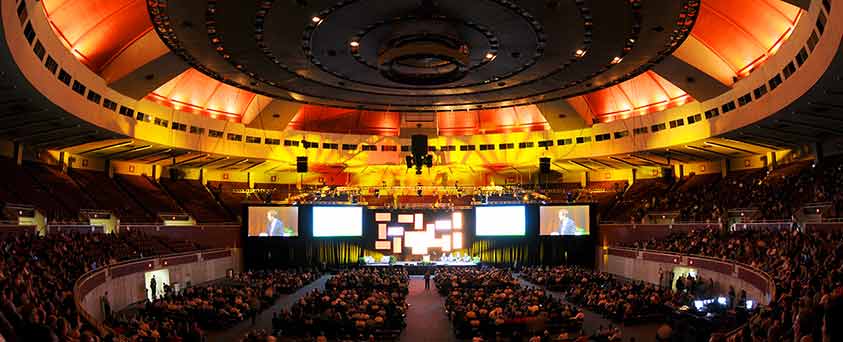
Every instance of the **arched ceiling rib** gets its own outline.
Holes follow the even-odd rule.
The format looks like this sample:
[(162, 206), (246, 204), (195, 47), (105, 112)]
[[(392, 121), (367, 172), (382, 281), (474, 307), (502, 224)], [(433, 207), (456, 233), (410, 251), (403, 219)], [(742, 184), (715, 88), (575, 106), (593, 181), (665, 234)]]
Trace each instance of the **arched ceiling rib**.
[(775, 53), (791, 33), (802, 13), (799, 8), (779, 0), (706, 0), (701, 2), (700, 14), (690, 36), (673, 55), (729, 85), (733, 83), (733, 77), (744, 77)]
[(135, 41), (153, 28), (149, 18), (144, 0), (43, 0), (42, 2), (49, 21), (55, 31), (67, 48), (83, 63), (95, 72), (99, 72), (112, 60)]
[(579, 111), (586, 110), (593, 117), (605, 122), (629, 117), (635, 115), (642, 115), (678, 106), (693, 100), (688, 94), (652, 71), (648, 71), (626, 82), (571, 99), (568, 102)]
[[(202, 114), (216, 118), (239, 122), (245, 112), (257, 95), (253, 93), (216, 81), (194, 69), (189, 69), (160, 87), (146, 97), (150, 100), (180, 110)], [(268, 101), (262, 101), (265, 105)]]

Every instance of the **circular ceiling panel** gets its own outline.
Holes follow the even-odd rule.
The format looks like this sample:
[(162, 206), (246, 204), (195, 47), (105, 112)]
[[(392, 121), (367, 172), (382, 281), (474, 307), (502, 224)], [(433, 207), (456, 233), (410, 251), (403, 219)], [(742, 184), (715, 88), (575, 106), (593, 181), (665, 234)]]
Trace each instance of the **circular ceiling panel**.
[(677, 48), (690, 32), (696, 18), (699, 2), (669, 0), (609, 2), (600, 1), (416, 0), (369, 1), (361, 0), (327, 1), (264, 1), (248, 2), (207, 0), (153, 1), (147, 2), (154, 27), (161, 38), (172, 50), (199, 71), (230, 85), (276, 98), (314, 104), (375, 110), (411, 111), (492, 108), (535, 103), (565, 98), (608, 87), (639, 75)]

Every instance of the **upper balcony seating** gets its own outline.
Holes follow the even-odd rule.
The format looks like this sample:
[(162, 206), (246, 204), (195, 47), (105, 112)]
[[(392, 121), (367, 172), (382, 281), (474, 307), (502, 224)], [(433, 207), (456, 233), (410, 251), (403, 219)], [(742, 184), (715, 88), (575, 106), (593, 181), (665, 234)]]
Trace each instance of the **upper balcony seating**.
[(89, 194), (96, 203), (98, 208), (111, 211), (124, 223), (156, 222), (155, 213), (149, 213), (134, 199), (129, 196), (126, 192), (122, 191), (117, 183), (105, 173), (96, 171), (77, 169), (71, 169), (68, 173), (80, 186), (83, 191)]
[(147, 212), (157, 217), (159, 213), (182, 213), (183, 211), (173, 199), (151, 180), (145, 176), (117, 174), (114, 177), (115, 182), (131, 197), (137, 200), (145, 208)]
[(232, 217), (237, 217), (241, 216), (241, 203), (246, 200), (247, 196), (245, 193), (236, 193), (232, 191), (235, 189), (249, 189), (248, 183), (246, 182), (208, 181), (207, 188), (217, 195), (217, 197)]
[(217, 223), (230, 222), (234, 221), (225, 210), (219, 204), (206, 187), (197, 180), (174, 180), (167, 178), (161, 178), (160, 183), (173, 197), (198, 223)]

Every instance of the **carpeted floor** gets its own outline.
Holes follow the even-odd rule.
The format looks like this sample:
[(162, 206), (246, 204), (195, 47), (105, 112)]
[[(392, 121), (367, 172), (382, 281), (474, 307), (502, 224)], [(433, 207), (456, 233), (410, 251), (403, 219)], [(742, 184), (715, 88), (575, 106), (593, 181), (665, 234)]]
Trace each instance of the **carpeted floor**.
[(407, 325), (401, 336), (401, 341), (420, 342), (440, 342), (458, 341), (454, 335), (451, 325), (444, 311), (444, 298), (439, 295), (432, 279), (429, 291), (424, 289), (424, 280), (422, 276), (412, 276), (409, 285), (409, 295), (407, 301), (410, 306), (407, 313), (406, 321)]

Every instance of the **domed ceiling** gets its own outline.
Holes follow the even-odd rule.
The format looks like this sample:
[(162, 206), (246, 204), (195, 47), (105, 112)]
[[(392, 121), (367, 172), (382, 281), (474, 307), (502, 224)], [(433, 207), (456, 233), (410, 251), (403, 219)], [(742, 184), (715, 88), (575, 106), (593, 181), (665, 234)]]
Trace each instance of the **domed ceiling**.
[(584, 118), (605, 121), (650, 113), (694, 101), (694, 91), (677, 86), (686, 77), (657, 72), (655, 67), (666, 58), (677, 59), (727, 88), (771, 56), (789, 35), (803, 11), (779, 0), (656, 0), (644, 1), (534, 0), (530, 1), (488, 0), (295, 1), (141, 0), (43, 0), (44, 9), (58, 36), (81, 62), (101, 75), (119, 58), (129, 59), (132, 46), (156, 37), (191, 68), (164, 81), (146, 96), (148, 100), (231, 121), (240, 121), (250, 104), (278, 99), (305, 104), (290, 123), (291, 127), (321, 129), (313, 122), (344, 122), (342, 132), (392, 135), (402, 121), (392, 117), (403, 112), (436, 112), (442, 134), (466, 134), (547, 129), (547, 122), (535, 105), (562, 100)]

